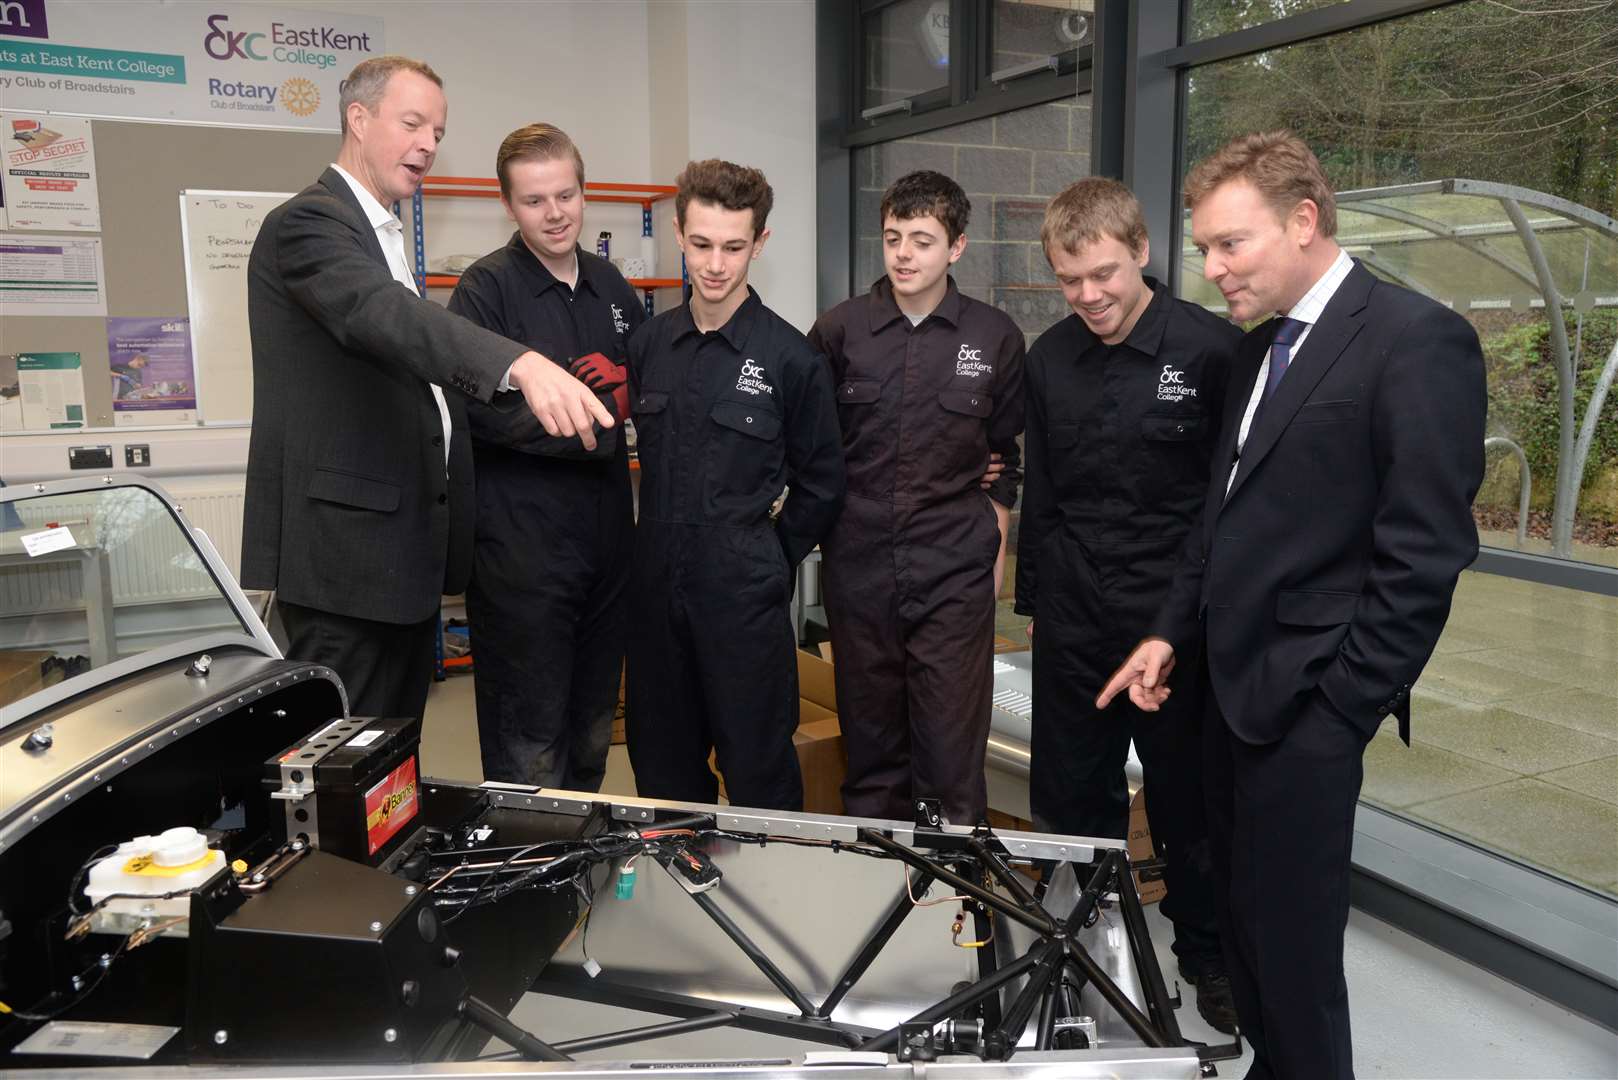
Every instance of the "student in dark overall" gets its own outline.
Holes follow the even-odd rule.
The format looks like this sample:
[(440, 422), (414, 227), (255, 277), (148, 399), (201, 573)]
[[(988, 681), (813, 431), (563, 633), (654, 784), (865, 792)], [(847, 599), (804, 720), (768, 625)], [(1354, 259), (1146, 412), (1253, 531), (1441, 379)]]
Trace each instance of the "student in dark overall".
[[(848, 757), (843, 806), (850, 815), (911, 820), (914, 798), (939, 797), (952, 823), (976, 823), (987, 810), (984, 768), (991, 702), (994, 607), (1003, 565), (1006, 532), (1018, 485), (1018, 437), (1023, 425), (1023, 334), (1006, 314), (960, 293), (947, 271), (964, 251), (970, 203), (953, 179), (924, 170), (898, 179), (885, 193), (881, 206), (885, 275), (871, 290), (824, 313), (810, 334), (811, 343), (825, 354), (835, 382), (850, 489), (845, 509), (823, 545), (826, 606), (834, 653), (838, 712)], [(1007, 466), (984, 494), (979, 482), (994, 451)]]
[[(466, 597), (474, 651), (478, 727), (484, 779), (594, 792), (604, 775), (623, 662), (634, 516), (626, 449), (614, 431), (603, 432), (594, 451), (585, 451), (577, 438), (551, 437), (531, 416), (472, 403), (468, 409), (476, 474), (477, 511), (473, 571)], [(628, 403), (624, 362), (628, 337), (645, 319), (638, 297), (614, 266), (577, 246), (585, 207), (583, 157), (566, 134), (546, 123), (514, 130), (501, 144), (496, 163), (502, 202), (518, 227), (507, 245), (468, 267), (449, 302), (450, 310), (552, 358), (590, 385), (622, 420)]]
[(1025, 482), (1017, 560), (1016, 611), (1032, 616), (1034, 700), (1029, 797), (1035, 826), (1050, 833), (1126, 837), (1130, 803), (1124, 769), (1132, 739), (1143, 767), (1151, 834), (1167, 868), (1164, 913), (1175, 927), (1174, 949), (1182, 977), (1197, 986), (1198, 1012), (1219, 1031), (1235, 1031), (1235, 1011), (1217, 932), (1200, 770), (1199, 705), (1193, 692), (1176, 696), (1157, 713), (1142, 712), (1126, 699), (1097, 710), (1089, 690), (1114, 671), (1145, 633), (1169, 588), (1180, 549), (1203, 507), (1231, 359), (1241, 330), (1141, 273), (1150, 256), (1146, 226), (1135, 195), (1115, 180), (1088, 177), (1053, 198), (1041, 229), (1045, 253), (1073, 313), (1040, 336), (1028, 356)]
[[(747, 284), (749, 264), (763, 249), (773, 193), (760, 171), (717, 160), (689, 163), (677, 182), (676, 232), (692, 283), (689, 301), (646, 322), (629, 343), (629, 376), (641, 471), (628, 646), (627, 738), (639, 795), (709, 804), (717, 800), (717, 781), (708, 761), (713, 752), (732, 804), (769, 809), (801, 809), (802, 779), (791, 736), (797, 725), (796, 642), (788, 611), (797, 563), (825, 536), (843, 500), (844, 470), (831, 383), (824, 364), (801, 334), (765, 306)], [(784, 489), (790, 489), (777, 517), (771, 511)]]

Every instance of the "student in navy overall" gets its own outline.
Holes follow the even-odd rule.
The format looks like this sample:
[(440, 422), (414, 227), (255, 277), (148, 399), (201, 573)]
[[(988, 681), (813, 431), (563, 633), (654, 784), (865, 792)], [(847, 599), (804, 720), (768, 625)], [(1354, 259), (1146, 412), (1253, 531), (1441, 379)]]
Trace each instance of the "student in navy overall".
[[(615, 429), (600, 433), (595, 450), (585, 451), (578, 438), (551, 437), (529, 414), (472, 404), (468, 408), (476, 476), (477, 520), (467, 606), (475, 663), (477, 718), (484, 779), (594, 792), (602, 785), (623, 664), (633, 514), (627, 452)], [(467, 269), (450, 300), (450, 310), (548, 356), (589, 384), (621, 420), (628, 400), (624, 362), (628, 337), (645, 318), (638, 297), (614, 265), (578, 247), (585, 199), (583, 158), (569, 136), (549, 124), (531, 124), (509, 134), (496, 155), (502, 202), (518, 228), (507, 244)]]
[(719, 789), (708, 759), (713, 753), (731, 804), (772, 809), (802, 808), (802, 780), (792, 738), (798, 719), (795, 633), (788, 614), (797, 564), (822, 540), (843, 502), (844, 469), (827, 366), (800, 333), (764, 305), (747, 283), (748, 265), (763, 249), (772, 194), (762, 172), (715, 159), (690, 163), (679, 178), (675, 225), (692, 283), (688, 301), (648, 321), (629, 342), (629, 375), (641, 473), (628, 650), (627, 738), (638, 794), (648, 797), (714, 803)]

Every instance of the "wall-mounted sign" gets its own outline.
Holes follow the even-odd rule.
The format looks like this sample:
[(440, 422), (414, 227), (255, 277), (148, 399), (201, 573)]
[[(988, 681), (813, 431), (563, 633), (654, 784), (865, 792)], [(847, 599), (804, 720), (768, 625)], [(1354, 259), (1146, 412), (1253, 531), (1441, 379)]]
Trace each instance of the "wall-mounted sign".
[(113, 4), (98, 0), (6, 0), (0, 4), (0, 98), (8, 108), (87, 116), (337, 131), (340, 82), (360, 60), (383, 54), (383, 20), (343, 13), (246, 4), (200, 5), (134, 0)]

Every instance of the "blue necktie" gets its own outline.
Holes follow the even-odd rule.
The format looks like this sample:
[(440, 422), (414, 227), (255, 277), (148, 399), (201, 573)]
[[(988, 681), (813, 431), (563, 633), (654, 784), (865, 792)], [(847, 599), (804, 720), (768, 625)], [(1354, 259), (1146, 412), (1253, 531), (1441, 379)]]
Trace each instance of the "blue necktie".
[(1285, 373), (1289, 364), (1292, 345), (1310, 324), (1291, 318), (1282, 318), (1270, 348), (1269, 367), (1265, 388), (1261, 404), (1269, 400)]

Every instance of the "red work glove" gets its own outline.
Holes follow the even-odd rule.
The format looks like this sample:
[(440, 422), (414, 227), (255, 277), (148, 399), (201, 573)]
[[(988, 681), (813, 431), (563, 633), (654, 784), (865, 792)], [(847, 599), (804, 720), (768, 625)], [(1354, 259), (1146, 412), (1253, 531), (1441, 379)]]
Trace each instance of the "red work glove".
[(569, 372), (597, 393), (611, 393), (617, 417), (620, 422), (629, 417), (629, 405), (626, 369), (599, 352), (595, 352), (579, 358), (570, 365)]

